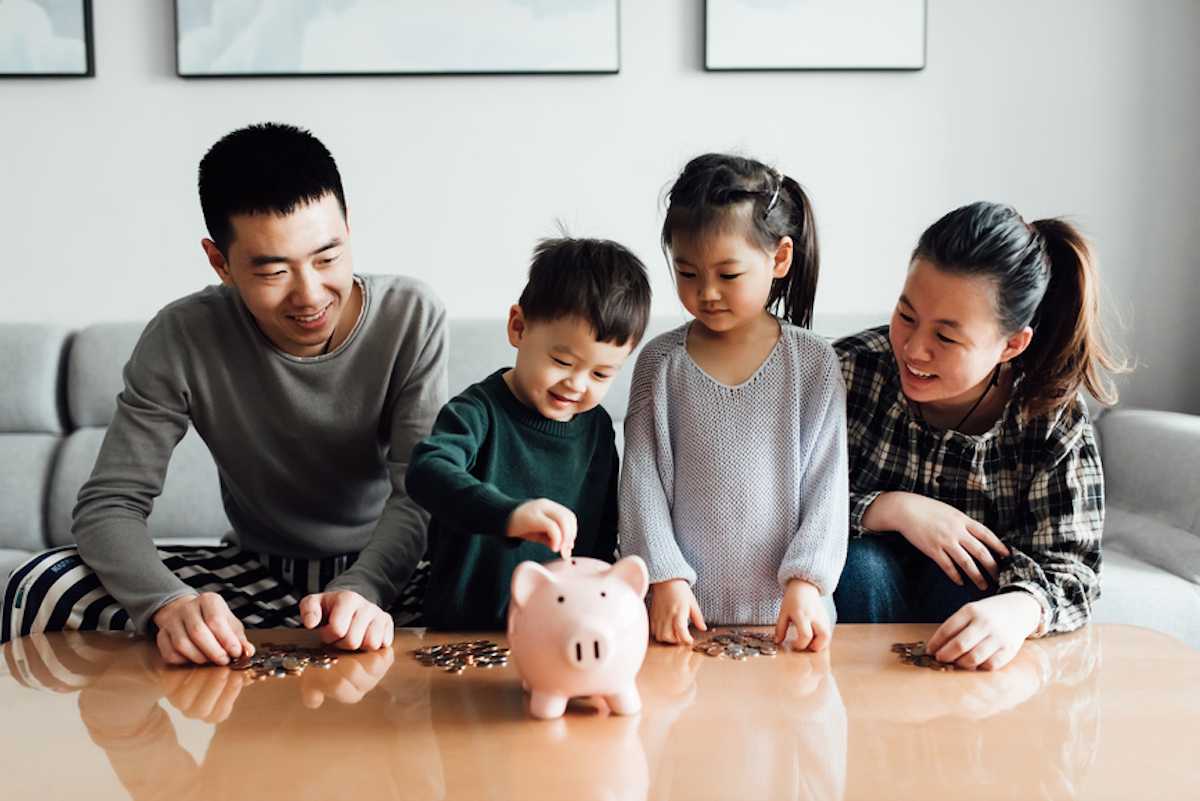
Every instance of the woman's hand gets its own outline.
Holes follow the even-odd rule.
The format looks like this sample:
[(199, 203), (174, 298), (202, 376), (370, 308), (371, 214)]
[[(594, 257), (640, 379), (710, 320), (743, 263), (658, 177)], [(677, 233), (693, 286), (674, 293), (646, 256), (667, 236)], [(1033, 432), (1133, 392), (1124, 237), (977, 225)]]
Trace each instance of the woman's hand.
[(1006, 666), (1019, 651), (1026, 638), (1037, 629), (1042, 612), (1040, 603), (1030, 593), (1013, 590), (967, 604), (943, 623), (927, 643), (926, 651), (939, 661), (952, 664), (965, 669), (995, 670)]
[(652, 584), (651, 593), (650, 622), (651, 633), (656, 640), (663, 643), (692, 645), (695, 641), (689, 630), (689, 620), (699, 631), (708, 631), (695, 597), (686, 581), (681, 578)]
[(996, 559), (1009, 556), (1009, 550), (990, 529), (952, 506), (937, 500), (912, 493), (890, 492), (879, 495), (863, 515), (863, 526), (874, 531), (898, 531), (915, 547), (935, 562), (956, 585), (963, 586), (960, 570), (981, 590), (987, 590), (988, 584), (984, 571), (995, 581), (999, 571)]

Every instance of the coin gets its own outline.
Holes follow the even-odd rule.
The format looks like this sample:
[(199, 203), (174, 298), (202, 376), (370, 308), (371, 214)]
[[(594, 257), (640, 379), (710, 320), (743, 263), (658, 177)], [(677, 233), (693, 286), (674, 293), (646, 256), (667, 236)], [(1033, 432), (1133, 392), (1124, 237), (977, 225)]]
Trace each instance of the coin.
[(924, 640), (910, 643), (894, 643), (891, 650), (899, 655), (901, 661), (905, 664), (942, 671), (954, 670), (955, 666), (950, 663), (941, 662), (928, 652)]
[(418, 663), (426, 667), (435, 667), (452, 674), (461, 675), (467, 667), (484, 668), (502, 667), (508, 665), (509, 649), (495, 642), (487, 640), (476, 640), (426, 646), (410, 652)]

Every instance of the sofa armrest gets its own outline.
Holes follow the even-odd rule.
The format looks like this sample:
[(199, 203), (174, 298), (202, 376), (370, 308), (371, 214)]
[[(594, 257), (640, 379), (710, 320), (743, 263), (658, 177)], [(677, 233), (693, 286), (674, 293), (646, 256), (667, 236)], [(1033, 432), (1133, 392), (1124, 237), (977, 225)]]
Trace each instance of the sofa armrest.
[(1115, 548), (1196, 583), (1200, 583), (1200, 416), (1148, 410), (1113, 410), (1101, 416), (1096, 424), (1100, 439), (1108, 510), (1104, 536), (1104, 546)]

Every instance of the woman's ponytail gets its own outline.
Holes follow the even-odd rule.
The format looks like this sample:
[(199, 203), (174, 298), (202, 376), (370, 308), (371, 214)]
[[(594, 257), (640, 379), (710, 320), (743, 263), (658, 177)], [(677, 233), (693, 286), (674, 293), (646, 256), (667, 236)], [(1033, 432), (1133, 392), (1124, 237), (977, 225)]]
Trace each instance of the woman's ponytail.
[(1050, 278), (1032, 321), (1034, 336), (1020, 361), (1025, 377), (1022, 388), (1023, 406), (1032, 414), (1049, 412), (1065, 406), (1082, 386), (1102, 405), (1115, 405), (1118, 394), (1108, 374), (1124, 370), (1124, 363), (1114, 356), (1104, 334), (1100, 316), (1096, 271), (1087, 242), (1076, 228), (1064, 220), (1051, 218), (1033, 222), (1031, 227), (1041, 242)]

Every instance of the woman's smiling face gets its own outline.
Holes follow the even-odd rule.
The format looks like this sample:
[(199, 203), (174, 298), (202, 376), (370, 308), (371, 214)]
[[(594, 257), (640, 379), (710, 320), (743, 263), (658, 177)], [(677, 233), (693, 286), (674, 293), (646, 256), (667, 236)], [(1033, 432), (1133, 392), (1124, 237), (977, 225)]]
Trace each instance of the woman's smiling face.
[(1025, 350), (1031, 333), (1028, 328), (1011, 335), (1001, 329), (996, 310), (994, 283), (988, 278), (947, 272), (929, 261), (917, 258), (910, 267), (904, 287), (891, 318), (889, 336), (905, 396), (916, 402), (952, 408), (973, 403), (981, 394), (997, 364), (1009, 361)]

